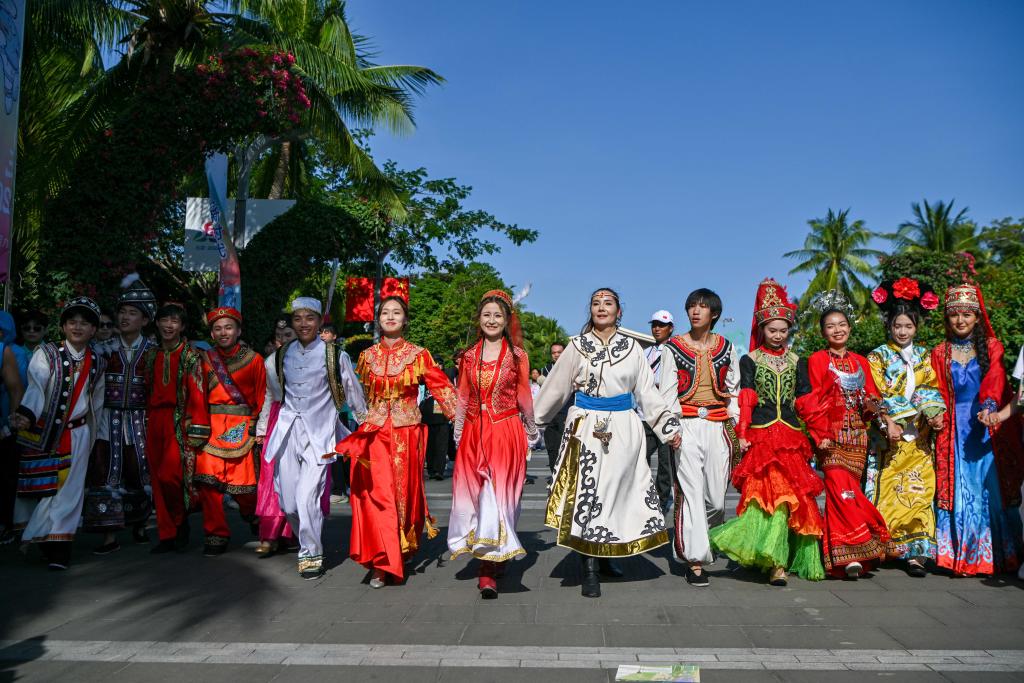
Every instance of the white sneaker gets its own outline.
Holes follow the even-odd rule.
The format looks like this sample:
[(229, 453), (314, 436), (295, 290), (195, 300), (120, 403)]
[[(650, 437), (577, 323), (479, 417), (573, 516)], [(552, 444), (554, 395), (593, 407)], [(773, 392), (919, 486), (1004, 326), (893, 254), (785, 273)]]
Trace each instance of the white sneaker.
[(385, 586), (385, 575), (383, 571), (375, 570), (371, 579), (369, 583), (369, 586), (374, 589), (379, 589)]
[(845, 571), (848, 578), (855, 579), (859, 577), (862, 573), (863, 567), (860, 563), (855, 561), (850, 563), (845, 567)]

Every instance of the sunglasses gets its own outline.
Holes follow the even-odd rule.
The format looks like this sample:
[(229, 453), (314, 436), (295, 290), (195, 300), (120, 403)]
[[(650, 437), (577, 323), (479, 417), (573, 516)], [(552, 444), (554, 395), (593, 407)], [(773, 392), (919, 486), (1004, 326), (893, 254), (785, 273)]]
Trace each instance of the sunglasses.
[(35, 331), (41, 331), (45, 328), (41, 325), (27, 324), (22, 326), (22, 330), (32, 332)]
[(99, 327), (105, 329), (114, 327), (114, 323), (112, 322), (100, 322)]

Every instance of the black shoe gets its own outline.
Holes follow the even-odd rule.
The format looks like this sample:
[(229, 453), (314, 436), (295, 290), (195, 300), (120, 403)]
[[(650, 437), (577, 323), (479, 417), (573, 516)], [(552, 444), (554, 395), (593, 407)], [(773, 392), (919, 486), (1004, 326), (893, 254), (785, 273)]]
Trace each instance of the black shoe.
[(307, 580), (313, 580), (321, 578), (325, 574), (323, 567), (310, 567), (299, 572), (302, 579)]
[(908, 563), (906, 571), (909, 576), (917, 578), (922, 578), (927, 576), (927, 569), (922, 564), (916, 563)]
[(13, 544), (19, 540), (20, 533), (12, 529), (6, 529), (0, 536), (0, 545), (9, 545)]
[(149, 551), (152, 554), (165, 554), (176, 550), (175, 539), (165, 539), (161, 541)]
[(702, 568), (701, 573), (697, 574), (692, 567), (688, 567), (686, 571), (686, 580), (688, 584), (698, 587), (705, 587), (710, 584), (706, 569)]
[(525, 484), (528, 485), (532, 485), (536, 483), (536, 479), (534, 476), (528, 475), (527, 475), (525, 479)]
[(614, 562), (609, 558), (599, 558), (598, 562), (600, 575), (607, 578), (621, 578), (625, 575), (618, 564)]
[(137, 544), (143, 544), (148, 545), (150, 544), (150, 540), (144, 527), (141, 526), (133, 527), (132, 534), (133, 541)]
[(583, 557), (582, 564), (582, 572), (581, 593), (583, 597), (596, 598), (601, 596), (600, 580), (598, 573), (599, 564), (598, 558), (592, 557)]
[(174, 550), (178, 552), (184, 552), (188, 545), (190, 534), (190, 526), (187, 520), (178, 527), (176, 536), (173, 540)]
[(205, 543), (203, 550), (203, 556), (208, 557), (218, 557), (224, 554), (227, 550), (227, 544), (215, 544)]
[(104, 544), (97, 547), (93, 550), (93, 555), (106, 555), (120, 550), (121, 546), (117, 540), (115, 540), (110, 543)]

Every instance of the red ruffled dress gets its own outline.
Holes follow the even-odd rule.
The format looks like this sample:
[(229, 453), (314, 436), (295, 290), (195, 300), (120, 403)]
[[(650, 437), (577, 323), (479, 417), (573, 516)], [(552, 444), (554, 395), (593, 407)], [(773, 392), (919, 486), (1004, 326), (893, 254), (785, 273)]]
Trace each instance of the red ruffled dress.
[(790, 351), (759, 348), (740, 360), (740, 419), (736, 429), (737, 435), (752, 444), (732, 474), (732, 483), (742, 493), (736, 518), (710, 531), (712, 546), (742, 565), (768, 571), (780, 566), (808, 580), (822, 580), (825, 576), (821, 560), (820, 541), (823, 534), (823, 521), (816, 500), (824, 488), (821, 480), (808, 464), (812, 453), (807, 437), (802, 433), (797, 414), (807, 414), (813, 401), (806, 363)]

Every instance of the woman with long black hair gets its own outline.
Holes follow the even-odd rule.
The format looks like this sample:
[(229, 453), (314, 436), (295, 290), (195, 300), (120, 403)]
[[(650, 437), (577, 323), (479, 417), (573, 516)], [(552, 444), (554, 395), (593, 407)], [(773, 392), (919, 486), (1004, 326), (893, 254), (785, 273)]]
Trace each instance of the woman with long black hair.
[(522, 345), (522, 334), (511, 297), (502, 290), (491, 290), (483, 296), (477, 310), (478, 340), (462, 354), (459, 363), (455, 425), (455, 437), (458, 447), (453, 478), (453, 499), (448, 534), (448, 543), (453, 558), (468, 553), (480, 560), (478, 586), (483, 598), (492, 599), (498, 596), (497, 581), (505, 562), (525, 554), (516, 532), (529, 445), (538, 441), (539, 433), (533, 418), (533, 405), (529, 382), (529, 359)]

